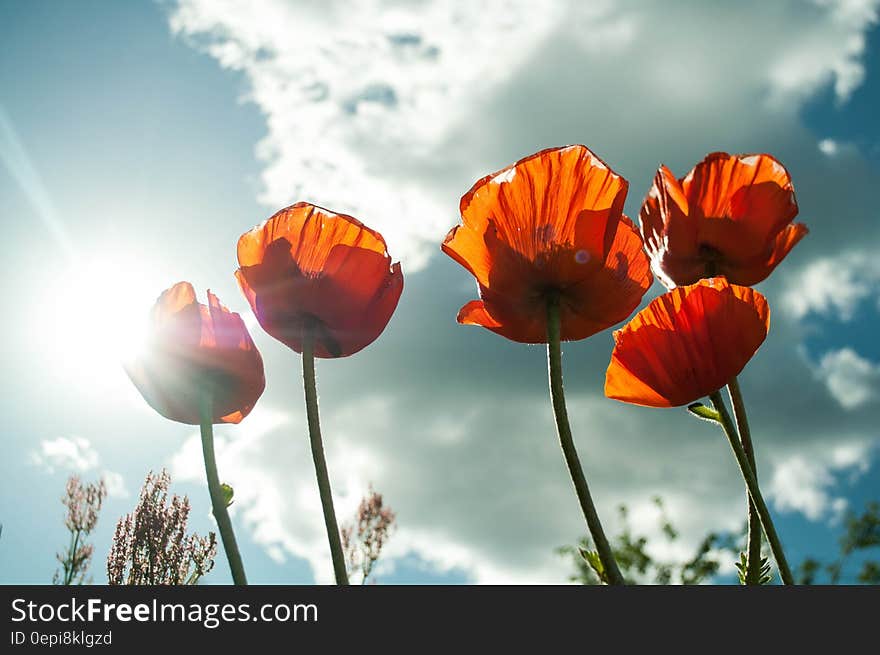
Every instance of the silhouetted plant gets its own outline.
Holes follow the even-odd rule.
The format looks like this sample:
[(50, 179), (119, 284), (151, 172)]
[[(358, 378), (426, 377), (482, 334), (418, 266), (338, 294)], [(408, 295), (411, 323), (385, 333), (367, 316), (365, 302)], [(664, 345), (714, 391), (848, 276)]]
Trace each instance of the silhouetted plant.
[[(657, 584), (682, 584), (687, 585), (713, 582), (720, 568), (722, 554), (727, 553), (738, 559), (736, 565), (741, 583), (745, 572), (745, 563), (742, 551), (746, 527), (738, 534), (731, 532), (712, 532), (702, 539), (693, 558), (683, 563), (657, 561), (648, 551), (648, 539), (644, 536), (634, 536), (628, 521), (628, 509), (623, 505), (618, 508), (624, 527), (612, 541), (615, 556), (628, 582), (651, 582)], [(880, 561), (866, 557), (861, 562), (858, 571), (847, 574), (846, 565), (854, 555), (880, 552), (880, 502), (875, 501), (867, 504), (861, 514), (850, 512), (844, 520), (844, 532), (840, 539), (840, 556), (828, 564), (811, 557), (803, 560), (797, 570), (797, 584), (808, 585), (824, 582), (832, 584), (880, 584)], [(558, 552), (571, 558), (576, 572), (569, 578), (575, 582), (593, 585), (603, 583), (601, 564), (596, 557), (589, 539), (585, 537), (575, 546), (559, 547)], [(678, 539), (678, 531), (665, 514), (662, 500), (658, 497), (653, 500), (660, 511), (660, 528), (665, 538), (671, 542)], [(762, 558), (762, 585), (771, 582), (770, 562)]]
[(61, 571), (56, 570), (53, 579), (54, 584), (68, 585), (84, 583), (93, 553), (93, 545), (84, 541), (96, 526), (103, 500), (106, 496), (106, 486), (102, 479), (96, 484), (83, 484), (78, 476), (74, 475), (68, 478), (65, 495), (61, 500), (67, 509), (65, 524), (70, 536), (68, 547), (65, 551), (57, 554), (57, 558), (63, 567)]
[(824, 580), (831, 584), (880, 584), (880, 560), (864, 559), (857, 573), (847, 575), (846, 566), (854, 555), (876, 553), (880, 548), (880, 501), (867, 502), (863, 512), (859, 514), (850, 511), (844, 519), (844, 532), (840, 539), (840, 556), (832, 562), (823, 564), (820, 560), (811, 557), (804, 560), (798, 568), (798, 583), (806, 585), (815, 584)]
[[(719, 570), (723, 551), (738, 553), (736, 535), (727, 532), (711, 533), (702, 539), (693, 557), (682, 563), (658, 560), (648, 552), (648, 537), (634, 535), (628, 519), (628, 508), (622, 504), (618, 509), (623, 526), (619, 534), (611, 540), (614, 554), (627, 583), (677, 584), (694, 585), (710, 580)], [(575, 572), (569, 579), (583, 584), (593, 585), (605, 583), (600, 563), (593, 550), (591, 542), (586, 536), (575, 546), (562, 546), (557, 552), (570, 557), (575, 566)], [(659, 511), (659, 527), (665, 539), (671, 544), (679, 538), (679, 532), (666, 514), (662, 499), (656, 496), (653, 500)]]
[(351, 578), (360, 577), (361, 584), (365, 584), (372, 571), (373, 567), (395, 526), (396, 515), (390, 508), (384, 505), (382, 495), (374, 491), (371, 485), (367, 495), (361, 500), (354, 520), (343, 525), (340, 532), (348, 573)]
[(213, 568), (216, 551), (216, 536), (212, 531), (205, 539), (195, 534), (187, 535), (187, 525), (190, 509), (189, 498), (174, 495), (168, 498), (170, 476), (164, 470), (157, 476), (149, 472), (141, 491), (138, 504), (133, 512), (119, 519), (107, 561), (108, 583), (112, 585), (194, 585)]

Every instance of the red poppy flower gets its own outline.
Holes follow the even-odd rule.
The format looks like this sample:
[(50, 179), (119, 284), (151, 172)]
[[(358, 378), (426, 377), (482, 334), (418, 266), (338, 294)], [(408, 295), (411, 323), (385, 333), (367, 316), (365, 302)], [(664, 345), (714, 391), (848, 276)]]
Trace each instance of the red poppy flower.
[(791, 223), (798, 209), (789, 173), (779, 161), (767, 154), (737, 155), (717, 152), (709, 155), (683, 179), (677, 181), (667, 167), (661, 166), (640, 212), (641, 230), (654, 271), (667, 287), (691, 284), (704, 277), (723, 275), (732, 283), (749, 286), (764, 280), (808, 231), (805, 225)]
[(208, 291), (208, 306), (198, 302), (192, 285), (188, 282), (179, 282), (161, 294), (153, 309), (150, 329), (145, 347), (135, 360), (125, 365), (128, 375), (150, 406), (168, 419), (192, 425), (200, 425), (200, 399), (202, 393), (210, 393), (212, 404), (212, 423), (239, 423), (253, 408), (265, 387), (263, 361), (240, 316), (221, 305), (216, 296)]
[(676, 288), (655, 299), (623, 328), (615, 333), (615, 346), (606, 375), (605, 392), (607, 397), (635, 404), (656, 407), (681, 406), (713, 393), (725, 385), (742, 370), (763, 342), (769, 329), (769, 309), (765, 297), (748, 287), (732, 285), (722, 277), (699, 280), (697, 284)]
[(627, 318), (637, 306), (653, 280), (638, 231), (622, 212), (628, 183), (585, 147), (578, 145), (541, 151), (477, 182), (460, 201), (462, 224), (450, 230), (441, 248), (476, 277), (481, 300), (469, 301), (458, 313), (458, 323), (483, 326), (516, 342), (547, 343), (547, 302), (553, 295), (559, 298), (562, 340), (581, 340)]
[(236, 277), (261, 326), (272, 336), (301, 354), (304, 329), (315, 330), (315, 357), (348, 357), (372, 343), (382, 333), (397, 305), (403, 288), (403, 277), (399, 263), (392, 264), (383, 237), (354, 218), (301, 202), (281, 210), (266, 221), (240, 237), (238, 244), (239, 267)]

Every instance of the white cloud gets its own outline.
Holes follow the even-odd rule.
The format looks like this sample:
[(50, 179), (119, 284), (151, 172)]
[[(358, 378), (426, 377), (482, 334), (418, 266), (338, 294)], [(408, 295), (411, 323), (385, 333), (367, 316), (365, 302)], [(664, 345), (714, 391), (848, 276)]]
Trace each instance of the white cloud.
[[(42, 440), (37, 450), (31, 452), (31, 462), (51, 474), (58, 470), (82, 474), (99, 469), (100, 459), (99, 455), (86, 438), (76, 436)], [(100, 471), (100, 477), (104, 479), (109, 496), (123, 498), (129, 496), (122, 477), (119, 473), (104, 469)]]
[[(703, 537), (710, 531), (706, 526), (707, 517), (700, 511), (693, 515), (695, 505), (693, 497), (688, 494), (666, 489), (662, 497), (664, 510), (659, 509), (653, 499), (647, 497), (632, 501), (628, 506), (628, 519), (634, 537), (644, 537), (648, 540), (644, 549), (657, 562), (681, 563), (692, 560), (696, 551), (695, 537)], [(711, 549), (710, 554), (719, 561), (719, 575), (734, 575), (736, 571), (734, 555), (726, 550)], [(716, 523), (712, 529), (728, 531), (735, 534), (740, 530), (743, 524), (743, 517), (728, 508), (728, 517)], [(681, 535), (675, 539), (670, 539), (663, 529), (664, 516)], [(652, 583), (653, 579), (645, 579), (644, 583)], [(738, 498), (733, 502), (741, 504)]]
[(817, 141), (817, 149), (824, 155), (829, 158), (834, 158), (845, 161), (857, 161), (859, 158), (859, 149), (856, 143), (849, 141), (843, 141), (831, 138), (825, 138)]
[[(861, 59), (865, 49), (865, 30), (877, 21), (877, 2), (870, 0), (814, 0), (814, 4), (821, 14), (822, 20), (814, 22), (800, 21), (799, 46), (781, 54), (778, 58), (770, 62), (770, 77), (774, 84), (774, 91), (781, 103), (791, 100), (792, 96), (803, 98), (814, 92), (821, 85), (833, 80), (835, 93), (839, 101), (845, 101), (864, 79), (864, 67)], [(807, 14), (812, 13), (802, 5), (797, 8)]]
[(855, 351), (848, 347), (838, 350), (830, 351), (823, 356), (817, 368), (817, 374), (826, 384), (829, 391), (842, 407), (849, 410), (863, 406), (878, 398), (880, 394), (880, 365), (874, 364), (858, 355)]
[[(460, 419), (453, 423), (436, 410), (419, 411), (418, 430), (407, 430), (405, 404), (370, 395), (323, 417), (325, 444), (339, 522), (349, 519), (371, 482), (398, 515), (398, 527), (383, 556), (385, 571), (394, 570), (395, 561), (414, 554), (433, 572), (464, 571), (475, 584), (564, 582), (571, 571), (569, 562), (555, 554), (554, 547), (576, 541), (585, 531), (553, 433), (552, 419), (544, 398), (518, 401), (505, 409), (503, 418), (485, 408), (478, 398), (470, 408), (459, 403)], [(570, 395), (569, 408), (579, 440), (580, 450), (608, 535), (616, 535), (620, 526), (614, 507), (626, 503), (633, 534), (648, 536), (648, 551), (660, 561), (683, 562), (693, 557), (697, 543), (711, 530), (739, 531), (745, 520), (742, 484), (720, 432), (679, 412), (656, 410), (634, 418), (626, 407), (603, 400)], [(223, 431), (216, 448), (221, 477), (235, 486), (236, 501), (232, 509), (277, 563), (292, 555), (308, 561), (319, 584), (333, 581), (303, 414), (257, 408), (254, 413), (261, 428), (247, 430), (247, 422)], [(800, 512), (812, 521), (837, 520), (848, 505), (834, 487), (847, 478), (851, 481), (869, 470), (872, 441), (848, 440), (838, 444), (772, 450), (763, 492), (779, 512)], [(193, 434), (171, 459), (174, 479), (202, 482), (203, 474), (198, 436)], [(664, 538), (653, 496), (663, 497), (666, 513), (682, 536), (673, 542)], [(659, 453), (682, 466), (676, 475), (658, 464)], [(733, 573), (733, 560), (725, 557), (721, 573)], [(617, 438), (596, 440), (589, 435), (607, 435), (616, 430)], [(762, 437), (759, 448), (763, 454), (768, 445)], [(651, 445), (641, 440), (648, 430)]]
[(833, 521), (837, 520), (848, 505), (845, 496), (834, 494), (834, 489), (839, 482), (839, 477), (849, 474), (851, 481), (867, 471), (870, 465), (870, 455), (873, 448), (871, 442), (852, 442), (824, 448), (810, 455), (800, 454), (789, 457), (776, 463), (769, 481), (765, 486), (765, 493), (779, 511), (785, 512), (798, 511), (814, 522), (827, 518)]
[(414, 269), (425, 262), (425, 241), (448, 229), (449, 217), (419, 182), (402, 175), (414, 167), (422, 169), (453, 126), (468, 119), (467, 110), (475, 92), (485, 94), (517, 69), (553, 23), (558, 12), (547, 12), (540, 3), (503, 1), (489, 11), (479, 3), (428, 2), (387, 8), (376, 2), (301, 4), (265, 1), (256, 12), (238, 3), (183, 1), (171, 17), (172, 31), (196, 38), (207, 37), (207, 51), (225, 67), (246, 72), (250, 82), (249, 98), (265, 112), (268, 134), (256, 150), (265, 163), (263, 201), (274, 209), (301, 198), (353, 213), (384, 232), (393, 256), (403, 258)]
[(836, 315), (840, 320), (847, 321), (852, 319), (856, 310), (864, 300), (880, 300), (880, 256), (876, 253), (859, 250), (846, 252), (833, 256), (821, 257), (812, 261), (797, 275), (791, 276), (783, 297), (784, 305), (793, 316), (800, 319), (812, 312), (826, 316)]
[(827, 138), (819, 141), (818, 146), (819, 150), (824, 154), (830, 157), (837, 154), (839, 145), (834, 139)]
[(113, 497), (118, 497), (123, 498), (129, 495), (125, 485), (123, 476), (120, 473), (111, 471), (104, 469), (101, 474), (101, 478), (104, 480), (107, 490), (108, 496)]
[[(248, 82), (247, 98), (265, 115), (267, 133), (256, 148), (263, 165), (261, 200), (273, 210), (299, 199), (354, 213), (385, 234), (392, 254), (411, 272), (423, 266), (455, 219), (456, 199), (478, 175), (510, 162), (493, 158), (485, 141), (505, 140), (506, 117), (490, 104), (558, 43), (568, 43), (567, 62), (578, 61), (578, 80), (572, 87), (562, 78), (550, 97), (519, 97), (503, 110), (531, 112), (525, 131), (554, 121), (553, 112), (571, 112), (582, 106), (581, 119), (587, 126), (591, 112), (617, 98), (616, 114), (622, 118), (640, 110), (650, 117), (646, 96), (686, 115), (703, 107), (717, 115), (720, 107), (738, 117), (736, 103), (746, 102), (753, 111), (755, 96), (776, 112), (793, 115), (802, 101), (825, 84), (833, 83), (838, 97), (844, 101), (863, 79), (864, 33), (876, 19), (877, 2), (819, 1), (807, 9), (798, 1), (720, 5), (716, 3), (572, 3), (550, 0), (433, 1), (388, 3), (372, 0), (313, 3), (261, 2), (258, 11), (246, 4), (213, 0), (180, 0), (170, 16), (171, 29), (216, 59), (223, 67), (244, 73)], [(622, 67), (623, 77), (608, 73)]]
[(42, 440), (37, 451), (32, 452), (32, 461), (36, 464), (45, 468), (51, 473), (58, 469), (71, 470), (77, 472), (89, 471), (98, 465), (99, 457), (96, 451), (91, 446), (87, 439), (75, 436), (70, 438), (64, 437), (59, 437), (55, 439)]
[[(408, 274), (427, 264), (430, 275), (408, 277), (408, 290), (384, 339), (351, 361), (322, 364), (321, 396), (327, 455), (340, 520), (350, 516), (371, 481), (398, 513), (399, 529), (388, 546), (391, 559), (414, 554), (438, 571), (464, 570), (474, 582), (562, 582), (570, 568), (552, 549), (577, 540), (585, 531), (553, 433), (540, 353), (454, 324), (455, 310), (473, 293), (470, 277), (430, 259), (447, 229), (457, 222), (457, 200), (473, 180), (542, 147), (583, 140), (633, 181), (630, 203), (637, 203), (661, 159), (682, 173), (709, 149), (787, 151), (798, 164), (798, 181), (810, 174), (825, 183), (830, 162), (798, 120), (802, 100), (829, 83), (843, 101), (862, 80), (861, 45), (878, 3), (664, 3), (462, 2), (376, 3), (261, 3), (259, 11), (231, 1), (182, 0), (170, 16), (173, 30), (247, 80), (247, 97), (265, 116), (266, 134), (257, 147), (267, 212), (299, 198), (353, 213), (385, 234), (393, 257), (403, 259)], [(683, 559), (709, 530), (738, 529), (744, 520), (743, 488), (721, 434), (679, 412), (636, 409), (601, 398), (601, 375), (610, 354), (610, 334), (566, 347), (570, 412), (588, 477), (608, 532), (616, 533), (615, 505), (632, 507), (634, 528), (654, 530), (646, 502), (659, 493), (682, 532), (682, 540), (656, 554)], [(823, 517), (841, 511), (842, 499), (831, 491), (836, 474), (857, 471), (861, 450), (808, 452), (809, 442), (827, 442), (838, 435), (827, 423), (842, 411), (781, 335), (810, 311), (851, 315), (874, 292), (862, 269), (874, 261), (864, 253), (808, 261), (800, 278), (790, 262), (773, 278), (793, 282), (783, 298), (790, 312), (774, 322), (774, 334), (758, 355), (748, 391), (775, 404), (756, 402), (751, 419), (760, 433), (759, 456), (784, 463), (773, 477), (776, 505)], [(329, 581), (330, 569), (304, 420), (296, 402), (302, 392), (291, 376), (273, 375), (274, 355), (266, 351), (267, 377), (273, 381), (257, 409), (239, 426), (217, 428), (220, 475), (237, 489), (234, 510), (273, 559), (304, 557), (320, 581)], [(812, 192), (837, 193), (853, 204), (809, 217), (815, 235), (836, 221), (865, 220), (847, 179), (834, 178), (834, 191), (816, 183), (798, 187), (805, 212)], [(172, 459), (174, 477), (203, 480), (198, 435), (192, 435)], [(797, 392), (816, 394), (809, 413), (791, 402), (790, 380), (804, 378)], [(295, 407), (290, 414), (266, 408)], [(810, 250), (807, 242), (790, 259)]]
[[(383, 556), (385, 570), (393, 570), (396, 560), (415, 554), (433, 573), (465, 572), (473, 583), (529, 584), (566, 581), (571, 564), (553, 551), (558, 546), (575, 542), (586, 531), (555, 438), (548, 404), (545, 398), (518, 399), (498, 415), (480, 398), (456, 404), (457, 419), (451, 421), (442, 407), (422, 409), (413, 417), (405, 400), (394, 401), (373, 395), (348, 402), (342, 412), (324, 412), (322, 427), (339, 522), (350, 517), (371, 482), (398, 515), (398, 526)], [(617, 428), (617, 440), (584, 438), (578, 442), (608, 534), (615, 535), (620, 525), (614, 509), (618, 503), (628, 504), (633, 533), (650, 537), (649, 552), (665, 561), (683, 561), (693, 557), (698, 541), (711, 530), (738, 530), (744, 520), (741, 483), (719, 432), (712, 441), (710, 429), (679, 412), (655, 414), (651, 432), (652, 448), (638, 447), (645, 427), (624, 408), (609, 401), (571, 395), (568, 402), (577, 433), (605, 435)], [(236, 501), (232, 509), (276, 562), (294, 556), (309, 561), (317, 583), (331, 583), (332, 575), (303, 414), (261, 410), (280, 419), (266, 422), (254, 412), (269, 430), (247, 430), (247, 423), (223, 430), (216, 447), (221, 478), (235, 486)], [(203, 481), (198, 435), (192, 435), (172, 458), (172, 475), (179, 480)], [(679, 539), (670, 543), (662, 536), (652, 496), (663, 496), (667, 513), (682, 533)], [(652, 447), (686, 464), (687, 477), (670, 482)], [(696, 442), (681, 440), (681, 429), (693, 432)]]
[(775, 468), (766, 492), (774, 501), (775, 506), (781, 511), (799, 511), (812, 520), (819, 520), (828, 510), (832, 500), (827, 489), (833, 485), (834, 479), (829, 470), (819, 463), (811, 462), (800, 456), (796, 456)]
[(849, 469), (854, 473), (860, 475), (868, 472), (870, 465), (869, 453), (871, 448), (869, 444), (858, 442), (838, 444), (832, 450), (830, 460), (833, 468), (838, 470)]

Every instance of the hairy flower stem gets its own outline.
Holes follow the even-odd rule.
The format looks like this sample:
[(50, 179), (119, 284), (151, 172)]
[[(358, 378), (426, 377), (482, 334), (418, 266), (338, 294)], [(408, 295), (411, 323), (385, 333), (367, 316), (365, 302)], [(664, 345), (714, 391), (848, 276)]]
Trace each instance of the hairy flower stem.
[(217, 523), (223, 545), (230, 568), (234, 584), (241, 586), (247, 585), (247, 580), (228, 511), (225, 497), (222, 490), (218, 474), (214, 449), (212, 410), (212, 397), (210, 392), (204, 391), (201, 396), (200, 409), (200, 423), (202, 447), (209, 492), (211, 500), (213, 514)]
[[(744, 581), (748, 585), (757, 585), (761, 583), (762, 556), (761, 557), (762, 531), (758, 511), (747, 490), (748, 514), (748, 532), (747, 563)], [(735, 375), (729, 382), (727, 386), (741, 443), (753, 473), (757, 479), (756, 460), (747, 417), (745, 406), (737, 377)]]
[(580, 505), (604, 569), (605, 578), (608, 584), (623, 585), (625, 581), (618, 567), (611, 548), (602, 526), (588, 487), (571, 433), (564, 394), (563, 383), (561, 345), (561, 327), (559, 297), (555, 294), (548, 298), (547, 309), (548, 366), (549, 374), (550, 392), (560, 443)]
[(324, 518), (331, 554), (335, 577), (337, 585), (349, 585), (345, 560), (333, 502), (329, 476), (325, 458), (320, 427), (315, 371), (314, 350), (314, 326), (307, 324), (303, 331), (303, 343), (302, 358), (304, 387), (310, 442)]
[(719, 420), (733, 451), (749, 493), (751, 500), (755, 506), (778, 567), (783, 583), (789, 585), (794, 584), (794, 580), (777, 533), (768, 509), (760, 491), (757, 480), (736, 430), (734, 423), (726, 407), (719, 391), (711, 393), (709, 397), (719, 416)]

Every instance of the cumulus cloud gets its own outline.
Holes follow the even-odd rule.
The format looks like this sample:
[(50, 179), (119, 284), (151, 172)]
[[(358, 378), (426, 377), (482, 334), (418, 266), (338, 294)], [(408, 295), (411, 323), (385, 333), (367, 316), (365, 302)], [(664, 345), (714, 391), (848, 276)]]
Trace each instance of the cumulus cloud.
[[(812, 9), (817, 9), (822, 16), (820, 22), (806, 21), (800, 25), (800, 46), (784, 53), (770, 65), (769, 75), (774, 84), (774, 91), (780, 101), (787, 102), (790, 96), (806, 97), (831, 78), (838, 101), (845, 101), (864, 79), (864, 67), (861, 61), (865, 48), (865, 29), (877, 21), (877, 3), (870, 0), (817, 0)], [(811, 13), (808, 7), (804, 13)]]
[(877, 398), (880, 387), (880, 365), (874, 364), (868, 360), (863, 358), (850, 348), (843, 348), (825, 353), (817, 366), (817, 374), (825, 381), (832, 396), (846, 409), (854, 409), (867, 404)]
[(51, 473), (58, 469), (64, 469), (79, 472), (84, 472), (92, 469), (97, 466), (99, 459), (98, 453), (93, 450), (87, 438), (75, 437), (61, 437), (41, 441), (38, 450), (32, 453), (32, 461), (36, 464), (42, 466)]
[[(100, 458), (98, 453), (92, 446), (88, 439), (77, 436), (41, 440), (37, 450), (31, 452), (31, 460), (33, 464), (44, 469), (50, 474), (59, 471), (71, 472), (81, 474), (99, 470)], [(100, 475), (104, 480), (107, 487), (108, 495), (112, 497), (124, 497), (128, 496), (123, 477), (118, 473), (104, 469), (100, 471)]]
[[(398, 514), (399, 529), (389, 545), (392, 559), (415, 556), (439, 571), (465, 571), (474, 582), (560, 582), (569, 571), (553, 548), (575, 542), (585, 531), (554, 433), (547, 395), (544, 353), (453, 322), (458, 307), (473, 296), (473, 282), (456, 264), (436, 256), (439, 240), (456, 221), (458, 199), (475, 179), (545, 146), (585, 142), (633, 183), (626, 210), (633, 214), (661, 160), (682, 175), (709, 150), (773, 152), (790, 166), (810, 233), (762, 289), (790, 310), (776, 315), (770, 337), (742, 376), (763, 478), (773, 482), (776, 505), (824, 518), (840, 505), (832, 483), (838, 473), (856, 470), (811, 445), (839, 441), (841, 420), (848, 420), (848, 443), (875, 430), (868, 416), (843, 409), (795, 348), (802, 333), (798, 321), (810, 312), (850, 312), (872, 293), (854, 262), (828, 252), (851, 252), (878, 230), (874, 218), (876, 174), (849, 148), (827, 157), (798, 119), (803, 100), (830, 84), (843, 102), (862, 79), (863, 35), (875, 19), (877, 2), (679, 3), (448, 2), (262, 3), (258, 12), (237, 3), (181, 0), (170, 14), (172, 30), (245, 80), (245, 98), (259, 106), (267, 126), (256, 152), (263, 165), (261, 199), (271, 210), (301, 198), (353, 213), (385, 233), (393, 256), (404, 258), (408, 289), (381, 340), (351, 359), (319, 362), (319, 383), (328, 462), (340, 518), (350, 515), (371, 481)], [(650, 498), (660, 494), (683, 537), (672, 556), (683, 558), (708, 530), (738, 529), (744, 520), (742, 483), (720, 432), (677, 411), (636, 409), (603, 398), (602, 381), (612, 346), (609, 332), (565, 347), (570, 413), (589, 482), (609, 533), (615, 533), (615, 505), (629, 504), (636, 529), (651, 531)], [(258, 335), (270, 382), (258, 408), (238, 427), (217, 427), (220, 474), (236, 488), (234, 511), (272, 558), (304, 557), (320, 582), (329, 580), (330, 568), (297, 380), (291, 352)], [(193, 434), (172, 458), (175, 478), (202, 480), (198, 437)]]
[[(398, 514), (398, 528), (385, 552), (385, 571), (414, 553), (434, 575), (463, 570), (473, 583), (533, 584), (567, 580), (570, 564), (554, 552), (557, 546), (574, 543), (586, 531), (554, 438), (551, 413), (544, 397), (519, 395), (500, 414), (491, 407), (456, 402), (459, 416), (452, 421), (443, 407), (422, 407), (416, 420), (405, 410), (410, 400), (370, 394), (348, 402), (344, 411), (325, 412), (323, 429), (339, 521), (350, 517), (371, 482)], [(711, 530), (739, 530), (744, 522), (742, 482), (721, 434), (708, 425), (691, 419), (682, 412), (646, 411), (649, 416), (631, 417), (628, 408), (584, 394), (574, 394), (569, 403), (581, 454), (607, 531), (615, 535), (620, 526), (615, 507), (626, 503), (633, 533), (648, 536), (650, 554), (664, 561), (685, 561), (693, 556), (699, 540)], [(226, 431), (216, 447), (223, 478), (235, 487), (236, 501), (232, 510), (271, 557), (280, 564), (292, 555), (309, 561), (317, 583), (333, 582), (303, 412), (283, 413), (264, 409), (258, 419), (266, 429)], [(779, 512), (799, 512), (814, 521), (836, 519), (848, 505), (836, 486), (846, 475), (857, 477), (869, 469), (871, 442), (849, 442), (819, 449), (774, 449), (765, 477), (765, 492)], [(202, 481), (198, 436), (194, 433), (173, 457), (172, 470), (176, 480)], [(663, 497), (667, 515), (681, 532), (681, 538), (671, 542), (664, 538), (652, 496)], [(766, 440), (760, 440), (759, 454), (768, 453)], [(732, 572), (731, 560), (722, 572)]]
[(855, 250), (818, 258), (811, 262), (795, 277), (790, 280), (783, 299), (786, 307), (796, 318), (803, 318), (812, 312), (822, 316), (834, 316), (844, 321), (851, 320), (861, 303), (867, 300), (880, 301), (880, 257), (877, 253), (864, 250)]
[(766, 493), (780, 512), (798, 511), (814, 522), (824, 519), (837, 520), (848, 505), (845, 496), (833, 493), (841, 478), (849, 474), (851, 481), (867, 471), (870, 465), (869, 458), (873, 447), (869, 442), (843, 444), (829, 448), (812, 459), (804, 455), (797, 455), (780, 462), (775, 466), (766, 488)]
[(390, 6), (377, 2), (304, 3), (266, 2), (257, 13), (237, 3), (182, 2), (170, 18), (173, 31), (195, 39), (224, 67), (244, 71), (250, 82), (248, 97), (264, 111), (269, 135), (258, 144), (258, 156), (265, 161), (263, 201), (275, 208), (303, 198), (341, 210), (354, 212), (382, 230), (395, 247), (394, 252), (414, 268), (425, 262), (424, 241), (440, 232), (448, 217), (421, 182), (407, 174), (414, 168), (429, 176), (427, 157), (437, 156), (437, 147), (455, 124), (468, 120), (466, 108), (475, 89), (484, 94), (516, 70), (554, 21), (556, 12), (546, 12), (540, 3), (506, 1), (488, 9), (480, 3), (402, 3)]
[[(455, 572), (476, 583), (563, 582), (569, 573), (569, 564), (553, 552), (557, 546), (574, 543), (586, 532), (558, 446), (547, 396), (544, 351), (503, 340), (486, 331), (454, 325), (454, 310), (473, 291), (459, 287), (456, 265), (440, 261), (408, 282), (412, 299), (431, 297), (431, 303), (403, 302), (384, 337), (355, 357), (318, 363), (319, 388), (327, 458), (340, 521), (350, 516), (371, 482), (398, 514), (398, 530), (389, 544), (387, 566), (416, 557), (435, 573)], [(616, 506), (627, 504), (635, 532), (651, 536), (655, 556), (682, 560), (693, 555), (697, 543), (709, 530), (738, 530), (745, 520), (742, 482), (721, 431), (680, 411), (636, 408), (602, 398), (601, 386), (612, 340), (607, 334), (565, 346), (566, 385), (574, 433), (596, 502), (610, 534), (617, 532)], [(316, 581), (329, 582), (331, 574), (298, 377), (290, 373), (299, 358), (258, 334), (270, 384), (255, 411), (239, 426), (217, 426), (217, 457), (222, 478), (236, 487), (235, 520), (279, 563), (293, 556), (310, 562)], [(771, 337), (741, 377), (767, 494), (781, 465), (778, 507), (831, 517), (838, 494), (821, 472), (830, 467), (831, 477), (860, 471), (869, 461), (854, 434), (874, 434), (871, 417), (844, 411), (794, 350), (786, 347), (785, 321), (777, 321)], [(198, 437), (194, 431), (172, 458), (174, 479), (202, 482), (203, 472)], [(683, 537), (673, 544), (663, 543), (651, 501), (658, 494)], [(799, 497), (798, 480), (807, 477), (815, 492), (806, 501)], [(809, 475), (784, 471), (787, 462), (798, 457)], [(841, 424), (852, 431), (842, 438)]]
[[(501, 416), (489, 406), (459, 405), (460, 415), (451, 418), (443, 406), (422, 408), (417, 424), (406, 410), (409, 399), (370, 394), (346, 404), (345, 410), (325, 413), (323, 428), (338, 517), (343, 520), (352, 515), (371, 482), (398, 514), (398, 527), (386, 553), (392, 568), (395, 560), (414, 553), (436, 573), (461, 570), (475, 583), (537, 583), (566, 580), (569, 564), (553, 552), (557, 546), (576, 542), (583, 532), (582, 518), (555, 441), (549, 406), (543, 397), (520, 397)], [(331, 582), (332, 576), (303, 413), (295, 413), (266, 431), (229, 430), (216, 446), (221, 475), (236, 488), (234, 509), (255, 538), (278, 562), (291, 555), (309, 560), (317, 582)], [(728, 516), (721, 527), (738, 528), (741, 493), (733, 466), (720, 476), (694, 470), (690, 490), (722, 485), (732, 492), (694, 506), (688, 492), (668, 485), (649, 451), (634, 459), (608, 443), (581, 442), (594, 490), (610, 529), (617, 525), (616, 504), (624, 501), (631, 507), (631, 524), (641, 534), (661, 534), (648, 487), (664, 496), (668, 513), (686, 535), (672, 546), (656, 540), (657, 555), (683, 560), (693, 554), (694, 540), (716, 515)], [(570, 408), (582, 435), (588, 433), (587, 427), (606, 435), (624, 409), (595, 399), (573, 397)], [(668, 449), (694, 462), (726, 451), (721, 436), (706, 448), (687, 441), (676, 444), (669, 430), (658, 430), (656, 450)], [(201, 480), (198, 439), (194, 434), (173, 458), (173, 475), (180, 480)], [(636, 432), (622, 439), (635, 451)], [(701, 426), (678, 414), (685, 427)]]
[[(820, 0), (805, 8), (802, 2), (721, 4), (717, 3), (610, 2), (570, 3), (553, 0), (426, 1), (388, 3), (374, 0), (315, 3), (261, 2), (259, 11), (240, 3), (211, 0), (180, 0), (170, 17), (171, 29), (214, 57), (223, 67), (244, 73), (248, 82), (245, 96), (265, 114), (267, 133), (256, 148), (264, 164), (262, 200), (273, 210), (300, 198), (354, 213), (385, 233), (393, 252), (411, 270), (424, 266), (455, 212), (455, 199), (464, 189), (445, 184), (454, 175), (467, 180), (510, 162), (492, 157), (493, 143), (508, 136), (506, 121), (516, 117), (522, 130), (536, 130), (535, 122), (551, 125), (570, 112), (579, 121), (589, 121), (595, 109), (613, 105), (620, 123), (656, 126), (656, 114), (679, 111), (684, 119), (704, 111), (754, 111), (755, 101), (790, 116), (801, 102), (825, 84), (833, 84), (838, 98), (844, 101), (863, 79), (864, 32), (876, 19), (876, 2)], [(561, 47), (566, 64), (544, 72), (549, 90), (539, 85), (534, 96), (521, 96), (500, 110), (492, 101), (528, 80), (537, 62)]]

